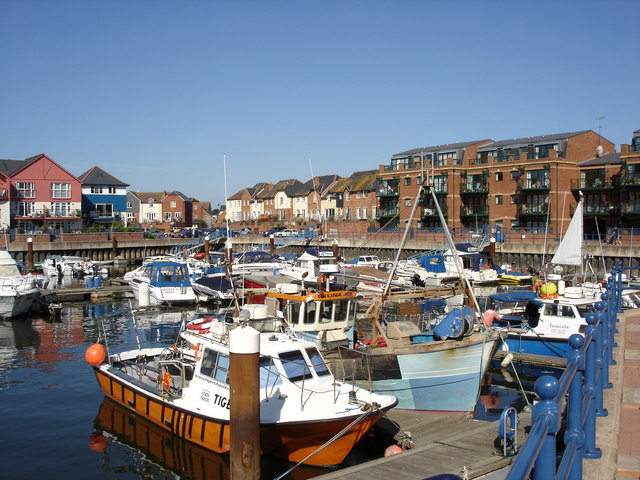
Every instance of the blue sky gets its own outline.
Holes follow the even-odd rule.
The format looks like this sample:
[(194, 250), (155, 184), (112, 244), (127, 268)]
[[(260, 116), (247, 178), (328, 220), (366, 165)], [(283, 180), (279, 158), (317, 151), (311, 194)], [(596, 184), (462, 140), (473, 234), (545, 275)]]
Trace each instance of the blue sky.
[(96, 165), (141, 191), (177, 190), (217, 206), (225, 201), (224, 155), (227, 159), (227, 194), (258, 182), (294, 178), (305, 181), (314, 175), (337, 174), (342, 176), (388, 163), (392, 154), (416, 147), (489, 138), (495, 140), (591, 129), (617, 144), (630, 143), (632, 132), (640, 127), (640, 0), (589, 1), (288, 1), (0, 0), (0, 158), (22, 159), (44, 152), (76, 176)]

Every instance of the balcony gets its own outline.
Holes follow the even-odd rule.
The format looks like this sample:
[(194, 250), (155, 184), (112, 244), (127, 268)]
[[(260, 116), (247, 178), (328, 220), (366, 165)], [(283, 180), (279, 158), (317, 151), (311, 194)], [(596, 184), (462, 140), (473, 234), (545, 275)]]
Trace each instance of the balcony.
[[(448, 193), (448, 185), (439, 183), (432, 186), (433, 190), (436, 195), (447, 195)], [(430, 191), (427, 185), (424, 189), (423, 187), (422, 195), (425, 196), (430, 196)]]
[(613, 178), (597, 177), (597, 178), (574, 180), (576, 179), (571, 179), (571, 190), (596, 190), (611, 189), (616, 188), (616, 186)]
[(550, 190), (550, 180), (547, 178), (538, 178), (532, 179), (522, 180), (518, 181), (518, 189), (522, 191), (527, 190), (539, 190), (537, 191), (546, 190)]
[(460, 215), (461, 217), (489, 216), (489, 210), (488, 206), (460, 206)]
[(393, 208), (378, 208), (376, 214), (377, 218), (384, 218), (393, 217), (399, 214), (399, 210), (398, 206)]
[[(438, 217), (438, 212), (436, 207), (425, 207), (421, 208), (421, 217), (425, 218), (426, 217)], [(448, 211), (446, 206), (440, 206), (441, 210), (443, 214), (443, 216), (447, 216), (448, 215)]]
[(546, 215), (548, 212), (548, 204), (524, 204), (518, 205), (517, 214), (522, 216), (529, 215)]
[(632, 203), (622, 204), (620, 210), (622, 215), (640, 215), (640, 202), (636, 202)]
[(488, 194), (489, 190), (488, 183), (484, 182), (477, 182), (469, 183), (465, 182), (460, 184), (460, 194)]
[(398, 186), (394, 187), (386, 186), (388, 187), (381, 187), (376, 190), (376, 196), (379, 197), (398, 197), (399, 195), (399, 190)]
[(632, 187), (636, 187), (640, 186), (640, 173), (631, 173), (633, 174), (628, 174), (621, 176), (620, 181), (621, 187), (626, 188)]
[(12, 216), (16, 219), (27, 219), (25, 220), (34, 219), (32, 220), (41, 219), (76, 219), (80, 218), (80, 211), (67, 212), (69, 211), (60, 211), (45, 209), (39, 209), (28, 212), (17, 213)]
[(620, 215), (620, 205), (616, 205), (609, 203), (607, 204), (599, 204), (587, 205), (583, 204), (583, 214), (589, 216)]

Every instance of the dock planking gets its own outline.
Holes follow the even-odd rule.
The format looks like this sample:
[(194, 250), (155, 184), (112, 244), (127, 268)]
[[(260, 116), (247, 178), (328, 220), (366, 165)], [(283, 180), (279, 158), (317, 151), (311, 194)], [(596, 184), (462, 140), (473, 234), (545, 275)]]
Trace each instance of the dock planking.
[[(469, 416), (439, 414), (428, 412), (394, 409), (380, 422), (383, 429), (396, 428), (396, 439), (406, 432), (410, 432), (414, 447), (402, 453), (369, 461), (358, 465), (339, 470), (317, 477), (326, 480), (342, 478), (348, 476), (350, 480), (369, 480), (379, 478), (414, 478), (419, 479), (446, 473), (473, 478), (501, 469), (511, 464), (517, 457), (504, 457), (501, 450), (494, 445), (498, 434), (498, 422), (474, 420)], [(525, 437), (523, 425), (530, 425), (530, 413), (521, 413), (518, 435), (518, 444), (523, 445)]]

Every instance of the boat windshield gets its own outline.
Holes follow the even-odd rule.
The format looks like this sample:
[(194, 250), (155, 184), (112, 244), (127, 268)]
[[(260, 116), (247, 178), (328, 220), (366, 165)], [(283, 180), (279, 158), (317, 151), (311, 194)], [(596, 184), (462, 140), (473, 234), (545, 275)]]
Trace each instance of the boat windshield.
[(323, 376), (330, 375), (329, 370), (324, 360), (316, 348), (308, 348), (306, 351), (310, 359), (311, 363), (315, 370), (318, 376)]
[(264, 388), (271, 387), (281, 384), (282, 380), (278, 371), (274, 363), (272, 358), (268, 357), (261, 357), (259, 366), (260, 378), (260, 388)]
[(289, 352), (283, 352), (279, 354), (281, 360), (287, 377), (293, 382), (299, 381), (299, 380), (311, 378), (312, 376), (311, 370), (309, 365), (307, 365), (306, 361), (301, 351), (296, 350)]

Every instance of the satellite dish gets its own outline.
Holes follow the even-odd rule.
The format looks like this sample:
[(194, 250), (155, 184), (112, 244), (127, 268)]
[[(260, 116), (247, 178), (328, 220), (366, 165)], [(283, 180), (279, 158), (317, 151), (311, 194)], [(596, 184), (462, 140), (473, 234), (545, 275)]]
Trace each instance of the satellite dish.
[(599, 157), (603, 155), (603, 148), (600, 144), (596, 149), (596, 157)]

